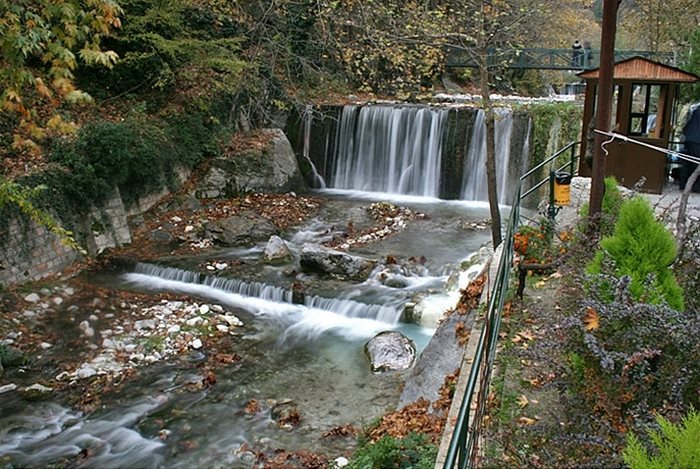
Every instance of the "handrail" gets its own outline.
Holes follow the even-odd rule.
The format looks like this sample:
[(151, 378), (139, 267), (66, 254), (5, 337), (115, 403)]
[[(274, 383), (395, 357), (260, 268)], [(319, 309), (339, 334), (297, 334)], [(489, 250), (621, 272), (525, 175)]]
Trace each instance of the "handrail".
[[(560, 167), (553, 170), (555, 172), (561, 171), (569, 166), (571, 175), (575, 175), (578, 173), (575, 167), (575, 159), (577, 159), (576, 148), (581, 142), (577, 141), (571, 143), (524, 174), (520, 179), (520, 185), (528, 177), (538, 170), (549, 164), (564, 153), (566, 151), (571, 150), (571, 157), (570, 161)], [(537, 190), (543, 185), (549, 181), (551, 176), (549, 174), (547, 177), (542, 179), (531, 187), (521, 196), (520, 200), (522, 200)]]
[[(514, 236), (520, 222), (520, 204), (526, 195), (521, 195), (523, 183), (527, 178), (568, 150), (572, 151), (572, 160), (557, 170), (563, 169), (569, 164), (573, 175), (576, 157), (575, 148), (581, 142), (573, 142), (521, 176), (517, 184), (512, 204), (506, 232), (502, 245), (502, 251), (489, 299), (485, 318), (469, 373), (465, 392), (461, 403), (443, 468), (451, 469), (455, 467), (462, 469), (472, 467), (478, 450), (478, 440), (481, 434), (481, 426), (486, 407), (489, 386), (496, 353), (502, 311), (509, 285), (509, 279), (514, 256)], [(480, 387), (477, 392), (477, 382)]]
[[(508, 68), (527, 69), (582, 70), (590, 70), (598, 67), (601, 54), (599, 49), (581, 49), (577, 51), (571, 48), (545, 48), (499, 49), (489, 48), (487, 52), (487, 66), (501, 65)], [(677, 62), (677, 52), (658, 52), (642, 50), (617, 50), (614, 54), (615, 62), (635, 57), (642, 57), (675, 66)], [(462, 48), (456, 47), (446, 47), (446, 67), (478, 67), (478, 63), (472, 55)]]

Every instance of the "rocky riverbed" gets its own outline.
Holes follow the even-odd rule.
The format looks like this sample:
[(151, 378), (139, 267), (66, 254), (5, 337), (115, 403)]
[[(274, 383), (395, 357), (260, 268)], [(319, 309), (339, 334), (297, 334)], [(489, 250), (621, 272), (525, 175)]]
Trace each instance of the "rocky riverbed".
[[(117, 444), (110, 435), (120, 429), (137, 430), (138, 459), (121, 458), (134, 464), (160, 465), (163, 461), (202, 461), (217, 454), (235, 466), (248, 467), (254, 459), (274, 459), (276, 449), (287, 448), (303, 461), (294, 448), (311, 448), (332, 458), (349, 456), (354, 444), (353, 432), (344, 430), (395, 407), (406, 372), (373, 373), (361, 348), (377, 331), (399, 329), (417, 339), (418, 353), (431, 337), (419, 327), (323, 313), (302, 305), (273, 306), (235, 297), (234, 292), (201, 293), (231, 276), (242, 275), (250, 282), (279, 282), (293, 290), (298, 282), (308, 295), (335, 292), (357, 307), (357, 285), (335, 272), (305, 272), (298, 262), (302, 244), (310, 241), (343, 257), (345, 249), (380, 262), (381, 267), (364, 283), (363, 301), (376, 301), (389, 292), (395, 300), (444, 284), (450, 272), (460, 272), (451, 246), (457, 243), (464, 254), (477, 250), (489, 235), (483, 231), (485, 210), (480, 208), (444, 218), (445, 206), (403, 207), (386, 202), (357, 201), (347, 204), (289, 193), (277, 195), (252, 194), (241, 198), (196, 205), (192, 200), (167, 200), (146, 217), (131, 219), (135, 242), (121, 250), (109, 252), (85, 266), (79, 266), (59, 278), (2, 291), (0, 338), (5, 368), (0, 391), (8, 404), (0, 414), (0, 422), (13, 422), (0, 437), (0, 451), (14, 464), (33, 465), (79, 457), (87, 464), (107, 463), (109, 452), (99, 450), (77, 453), (52, 440), (66, 437), (87, 419), (115, 426), (107, 435), (91, 430), (88, 434), (104, 448)], [(167, 257), (168, 265), (186, 264), (193, 283), (179, 283), (177, 288), (155, 287), (147, 290), (110, 284), (141, 259), (155, 260)], [(216, 432), (205, 422), (221, 412), (231, 416), (225, 441), (216, 442)], [(30, 438), (52, 456), (40, 461), (30, 458), (31, 449), (21, 445)], [(30, 430), (34, 413), (45, 413), (54, 430)], [(292, 248), (281, 260), (273, 260), (272, 242)], [(110, 409), (140, 416), (127, 422), (110, 418)], [(441, 233), (428, 244), (422, 232)], [(46, 431), (59, 433), (47, 440), (36, 436)], [(333, 214), (322, 222), (314, 220), (321, 212)], [(475, 240), (465, 245), (465, 236), (475, 236)]]

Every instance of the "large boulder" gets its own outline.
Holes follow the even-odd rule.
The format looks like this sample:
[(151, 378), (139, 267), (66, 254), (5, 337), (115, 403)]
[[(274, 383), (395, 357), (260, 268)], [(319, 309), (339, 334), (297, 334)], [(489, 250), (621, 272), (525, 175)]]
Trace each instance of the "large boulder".
[(369, 359), (372, 371), (378, 372), (404, 370), (409, 368), (414, 364), (416, 357), (416, 347), (414, 342), (399, 332), (393, 331), (385, 331), (378, 334), (365, 344), (365, 352)]
[(205, 226), (205, 236), (212, 239), (218, 244), (226, 246), (249, 246), (264, 240), (277, 233), (277, 229), (273, 223), (253, 212), (244, 212), (238, 215), (215, 221), (208, 222)]
[(432, 403), (439, 399), (439, 391), (444, 382), (446, 376), (454, 372), (460, 367), (466, 347), (457, 333), (458, 330), (472, 330), (475, 314), (462, 315), (454, 313), (448, 316), (441, 321), (435, 333), (426, 347), (421, 354), (420, 358), (405, 383), (398, 405), (399, 409), (422, 398), (427, 399)]
[(278, 236), (273, 235), (268, 241), (263, 253), (263, 261), (269, 264), (278, 265), (290, 262), (293, 258), (291, 251), (284, 240)]
[(336, 250), (319, 245), (308, 243), (302, 246), (300, 264), (303, 270), (307, 272), (318, 272), (336, 277), (342, 279), (361, 281), (366, 280), (376, 265), (375, 261)]
[(197, 197), (204, 198), (231, 197), (250, 192), (277, 192), (304, 191), (305, 185), (293, 149), (282, 129), (266, 129), (261, 131), (268, 143), (263, 149), (251, 149), (238, 152), (212, 160), (207, 174), (202, 178), (196, 193)]

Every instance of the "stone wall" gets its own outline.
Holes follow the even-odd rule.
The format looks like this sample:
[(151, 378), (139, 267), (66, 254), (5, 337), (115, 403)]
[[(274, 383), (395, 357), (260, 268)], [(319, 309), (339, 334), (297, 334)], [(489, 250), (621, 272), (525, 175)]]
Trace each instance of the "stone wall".
[[(74, 262), (83, 258), (82, 254), (62, 244), (59, 238), (42, 226), (38, 225), (21, 214), (9, 220), (4, 231), (0, 237), (0, 284), (6, 285), (40, 279), (63, 270)], [(75, 226), (67, 227), (74, 232), (76, 238), (89, 254), (96, 255), (106, 249), (130, 243), (131, 239), (125, 208), (118, 190), (116, 188), (113, 193), (101, 207), (90, 207), (86, 214), (80, 217)]]

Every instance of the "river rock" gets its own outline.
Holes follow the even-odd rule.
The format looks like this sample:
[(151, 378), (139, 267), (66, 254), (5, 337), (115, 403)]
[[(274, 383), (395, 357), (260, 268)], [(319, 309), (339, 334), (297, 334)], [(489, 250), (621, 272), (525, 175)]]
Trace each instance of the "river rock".
[(247, 211), (238, 215), (215, 221), (210, 221), (205, 224), (205, 236), (212, 239), (220, 245), (229, 246), (248, 246), (264, 240), (277, 233), (277, 229), (270, 221), (251, 211)]
[(352, 255), (319, 245), (307, 243), (302, 247), (300, 264), (303, 270), (309, 272), (318, 272), (343, 279), (362, 281), (366, 280), (373, 269), (377, 265), (375, 261), (361, 257)]
[(13, 391), (17, 389), (17, 385), (13, 383), (11, 383), (6, 385), (0, 386), (0, 394), (2, 394)]
[(264, 129), (261, 134), (268, 139), (269, 144), (262, 150), (254, 149), (244, 151), (211, 160), (208, 172), (199, 183), (196, 195), (200, 198), (232, 197), (251, 192), (286, 192), (294, 190), (305, 190), (305, 185), (299, 169), (294, 151), (284, 132), (280, 129)]
[(415, 361), (416, 357), (416, 347), (414, 342), (399, 332), (393, 331), (385, 331), (378, 334), (365, 344), (365, 352), (369, 358), (372, 371), (379, 372), (409, 369)]
[(10, 346), (6, 346), (3, 353), (0, 357), (1, 362), (4, 367), (16, 367), (24, 365), (28, 362), (28, 358), (23, 352), (16, 348)]
[(40, 296), (36, 293), (31, 293), (24, 297), (24, 300), (30, 303), (36, 303), (40, 301)]
[(292, 259), (292, 253), (284, 240), (278, 236), (274, 235), (268, 241), (263, 254), (263, 261), (269, 264), (278, 265), (289, 263)]
[(97, 372), (94, 368), (90, 367), (89, 365), (83, 364), (80, 369), (77, 370), (76, 375), (79, 379), (86, 379), (94, 376), (98, 373)]
[(21, 389), (20, 394), (25, 400), (32, 401), (36, 401), (46, 399), (50, 397), (53, 392), (52, 388), (36, 383), (32, 385)]

